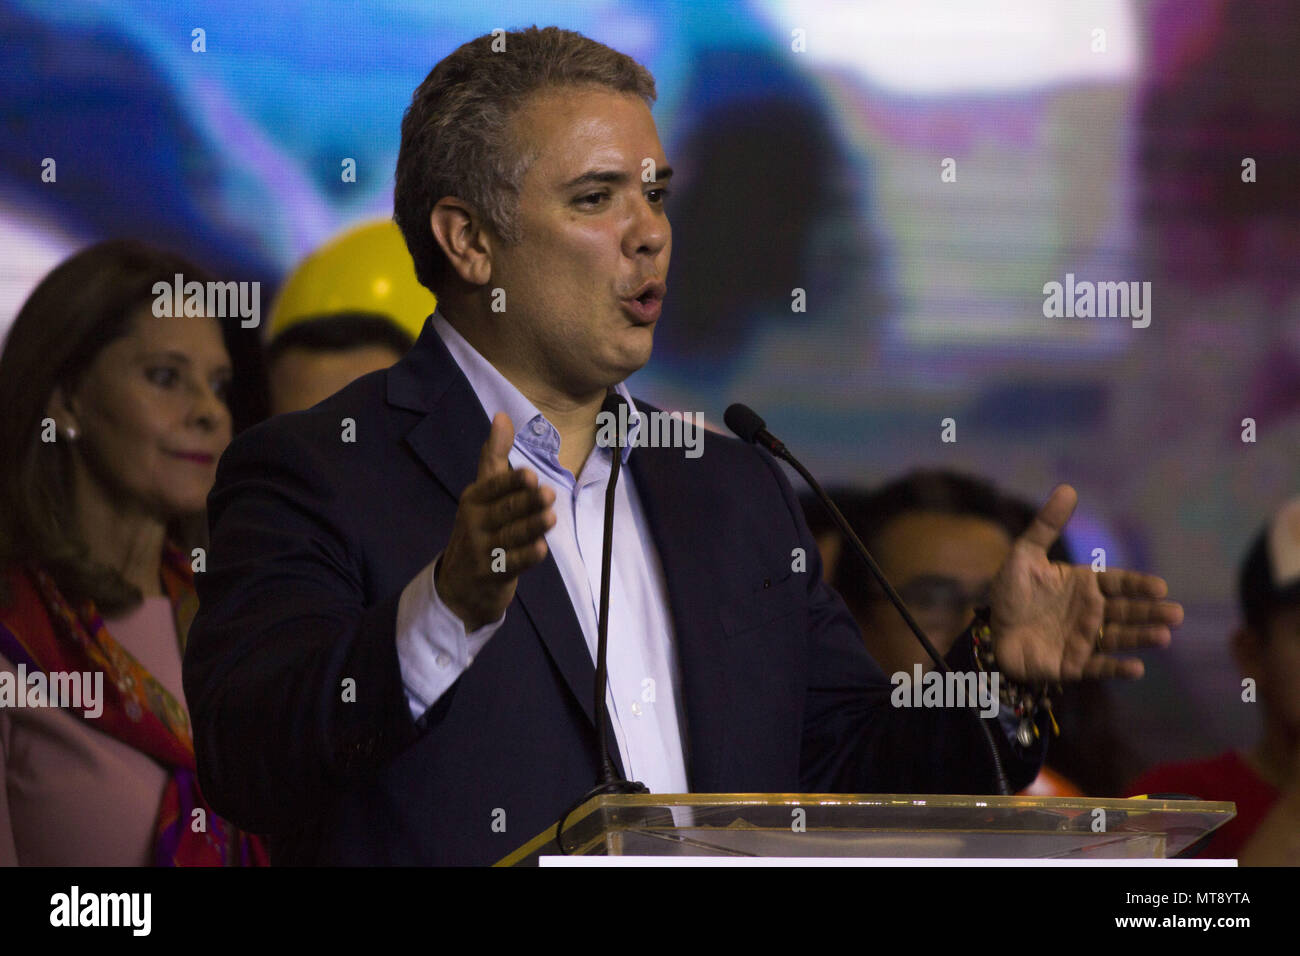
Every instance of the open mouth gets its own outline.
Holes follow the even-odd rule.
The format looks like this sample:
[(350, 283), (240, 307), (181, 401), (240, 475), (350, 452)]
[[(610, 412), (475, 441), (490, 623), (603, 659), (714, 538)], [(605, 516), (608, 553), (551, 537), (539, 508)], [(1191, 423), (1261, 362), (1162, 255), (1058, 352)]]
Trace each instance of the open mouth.
[(662, 301), (662, 297), (653, 290), (648, 290), (635, 297), (622, 300), (624, 310), (632, 316), (638, 323), (647, 324), (655, 321), (659, 317)]
[(655, 321), (659, 316), (663, 299), (666, 291), (666, 286), (662, 281), (650, 280), (641, 287), (634, 296), (622, 300), (624, 308), (634, 319), (641, 323), (649, 323)]

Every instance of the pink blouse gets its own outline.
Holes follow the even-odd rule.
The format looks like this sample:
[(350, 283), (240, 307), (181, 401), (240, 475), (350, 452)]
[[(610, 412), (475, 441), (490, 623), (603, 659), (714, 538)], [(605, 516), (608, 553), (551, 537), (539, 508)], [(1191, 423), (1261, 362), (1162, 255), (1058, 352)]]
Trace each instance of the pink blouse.
[[(156, 760), (93, 728), (86, 720), (56, 708), (0, 708), (0, 865), (143, 866), (152, 865), (154, 828), (169, 773)], [(184, 706), (180, 655), (170, 601), (166, 596), (146, 597), (140, 605), (122, 616), (104, 619), (108, 631)], [(17, 671), (12, 663), (0, 654), (0, 670)]]

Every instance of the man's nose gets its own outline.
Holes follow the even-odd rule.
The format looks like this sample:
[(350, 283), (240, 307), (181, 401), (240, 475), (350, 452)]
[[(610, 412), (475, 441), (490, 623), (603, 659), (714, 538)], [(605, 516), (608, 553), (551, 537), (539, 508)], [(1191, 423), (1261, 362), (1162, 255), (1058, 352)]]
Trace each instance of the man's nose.
[(660, 208), (656, 208), (649, 200), (643, 198), (637, 205), (633, 220), (629, 227), (625, 241), (625, 250), (630, 256), (647, 254), (656, 255), (665, 248), (671, 235), (671, 230), (666, 213)]

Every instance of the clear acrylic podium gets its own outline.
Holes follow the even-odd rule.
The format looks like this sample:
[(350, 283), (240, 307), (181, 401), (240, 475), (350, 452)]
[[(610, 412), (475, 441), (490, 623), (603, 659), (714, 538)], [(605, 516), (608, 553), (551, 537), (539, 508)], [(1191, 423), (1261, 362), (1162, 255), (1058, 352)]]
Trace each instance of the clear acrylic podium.
[[(1162, 858), (1176, 855), (1236, 815), (1234, 803), (1184, 800), (945, 795), (751, 794), (616, 795), (595, 798), (574, 811), (566, 822), (564, 840), (572, 855), (682, 856), (958, 858)], [(497, 866), (536, 865), (540, 857), (558, 853), (553, 826), (498, 862)]]

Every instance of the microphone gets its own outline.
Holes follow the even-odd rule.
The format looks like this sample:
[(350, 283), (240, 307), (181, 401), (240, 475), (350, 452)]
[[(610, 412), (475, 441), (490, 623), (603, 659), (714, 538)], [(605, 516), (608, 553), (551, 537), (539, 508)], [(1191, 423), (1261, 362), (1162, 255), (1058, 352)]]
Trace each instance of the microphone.
[(757, 443), (766, 448), (775, 456), (784, 460), (791, 460), (791, 456), (785, 446), (767, 430), (765, 421), (755, 412), (746, 405), (736, 403), (729, 406), (724, 413), (724, 422), (738, 437), (749, 443)]
[[(872, 575), (882, 588), (907, 625), (941, 673), (948, 674), (951, 670), (925, 634), (847, 520), (813, 476), (778, 439), (767, 430), (765, 421), (748, 406), (737, 403), (728, 407), (724, 414), (724, 422), (738, 437), (749, 443), (757, 444), (791, 465), (814, 492), (852, 547), (865, 562)], [(998, 751), (984, 719), (977, 718), (992, 757), (998, 790), (1001, 795), (1010, 795), (1010, 788)]]
[(601, 407), (601, 415), (612, 415), (615, 422), (615, 443), (611, 451), (611, 468), (605, 494), (603, 538), (594, 696), (600, 773), (596, 785), (576, 801), (560, 819), (557, 825), (556, 840), (562, 855), (569, 852), (562, 839), (566, 820), (579, 806), (596, 796), (619, 793), (650, 793), (643, 783), (627, 780), (619, 775), (610, 756), (607, 727), (610, 721), (606, 698), (608, 686), (607, 657), (613, 526), (615, 509), (616, 487), (622, 464), (623, 434), (617, 424), (626, 420), (627, 403), (617, 392), (609, 391)]
[[(638, 788), (627, 792), (650, 792), (642, 783), (631, 784), (617, 774), (609, 753), (607, 735), (608, 713), (606, 697), (608, 687), (607, 656), (609, 613), (609, 592), (611, 576), (613, 527), (615, 508), (616, 487), (622, 463), (623, 435), (620, 428), (615, 427), (615, 444), (611, 452), (611, 469), (605, 493), (604, 518), (595, 685), (595, 710), (598, 716), (598, 740), (602, 766), (600, 784), (607, 785), (621, 783)], [(610, 391), (603, 402), (601, 412), (612, 416), (616, 424), (626, 420), (626, 402), (618, 393)]]

